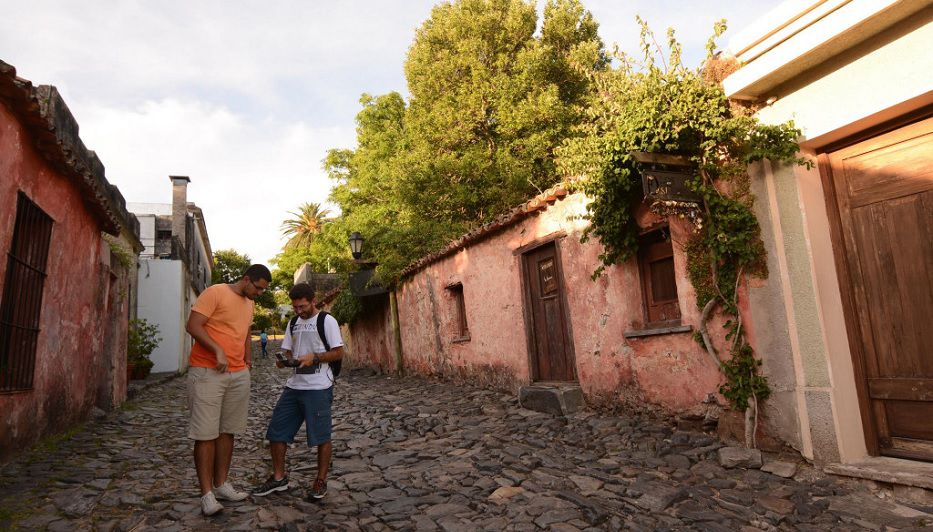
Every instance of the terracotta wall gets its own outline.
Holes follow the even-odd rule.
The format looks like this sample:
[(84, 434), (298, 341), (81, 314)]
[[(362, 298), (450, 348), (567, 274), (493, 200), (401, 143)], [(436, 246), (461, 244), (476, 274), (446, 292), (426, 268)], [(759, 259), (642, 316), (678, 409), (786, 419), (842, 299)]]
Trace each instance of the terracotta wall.
[(125, 397), (125, 353), (125, 317), (128, 313), (128, 299), (125, 288), (126, 272), (116, 272), (112, 279), (109, 269), (109, 248), (102, 241), (99, 221), (89, 214), (80, 193), (73, 183), (50, 168), (37, 152), (23, 127), (5, 105), (0, 104), (0, 249), (5, 253), (0, 265), (0, 283), (4, 282), (7, 265), (5, 254), (11, 243), (16, 211), (17, 192), (21, 190), (54, 220), (44, 291), (33, 390), (0, 395), (0, 460), (45, 435), (63, 430), (86, 418), (92, 407), (119, 404)]
[(345, 353), (344, 368), (367, 366), (378, 370), (382, 373), (395, 372), (396, 365), (392, 339), (391, 318), (388, 295), (366, 297), (364, 304), (366, 309), (365, 314), (356, 320), (352, 325), (342, 327), (342, 334), (345, 344)]
[[(717, 392), (721, 375), (708, 355), (699, 347), (689, 332), (626, 339), (624, 332), (643, 327), (644, 317), (637, 267), (634, 261), (610, 268), (596, 281), (591, 280), (601, 248), (597, 242), (579, 243), (586, 222), (576, 217), (585, 212), (585, 197), (575, 193), (528, 218), (418, 271), (397, 290), (405, 370), (428, 374), (466, 376), (484, 383), (511, 390), (529, 382), (532, 375), (526, 337), (521, 271), (521, 255), (514, 251), (549, 236), (562, 235), (557, 241), (575, 353), (575, 363), (578, 380), (589, 401), (656, 405), (668, 411), (686, 412), (705, 410), (704, 400)], [(671, 223), (679, 299), (684, 324), (696, 326), (700, 320), (693, 290), (686, 278), (685, 258), (680, 247), (689, 235), (689, 227), (675, 218)], [(462, 282), (470, 337), (469, 341), (457, 342), (455, 301), (448, 286)], [(648, 213), (639, 213), (639, 222), (646, 226), (658, 221)]]

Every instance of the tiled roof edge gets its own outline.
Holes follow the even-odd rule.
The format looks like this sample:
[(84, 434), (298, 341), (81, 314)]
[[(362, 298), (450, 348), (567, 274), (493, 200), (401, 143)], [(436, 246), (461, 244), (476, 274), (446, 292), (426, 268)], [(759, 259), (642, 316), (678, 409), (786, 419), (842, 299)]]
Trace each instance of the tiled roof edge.
[(56, 88), (48, 85), (35, 86), (28, 80), (17, 77), (15, 67), (0, 60), (0, 97), (20, 120), (32, 139), (37, 150), (50, 165), (77, 184), (89, 208), (100, 220), (103, 230), (114, 235), (119, 235), (122, 224), (138, 237), (138, 224), (134, 225), (125, 209), (125, 201), (117, 188), (107, 181), (103, 164), (94, 152), (87, 149), (78, 134), (79, 126)]
[(403, 280), (413, 275), (426, 267), (447, 257), (469, 246), (479, 242), (539, 212), (544, 210), (557, 201), (565, 198), (570, 192), (568, 182), (561, 182), (524, 203), (510, 210), (491, 221), (472, 230), (458, 238), (450, 242), (442, 249), (418, 259), (403, 270), (398, 279)]

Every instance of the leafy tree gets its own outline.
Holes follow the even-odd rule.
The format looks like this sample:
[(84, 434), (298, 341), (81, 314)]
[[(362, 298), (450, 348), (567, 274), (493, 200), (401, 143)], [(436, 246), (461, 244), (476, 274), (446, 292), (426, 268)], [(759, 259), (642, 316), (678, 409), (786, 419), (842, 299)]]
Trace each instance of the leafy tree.
[[(251, 261), (248, 255), (239, 253), (231, 248), (226, 250), (219, 250), (214, 253), (214, 268), (212, 271), (212, 284), (225, 283), (232, 284), (238, 282), (242, 277), (245, 270), (251, 265)], [(266, 308), (275, 308), (275, 302), (273, 292), (277, 289), (274, 281), (266, 291), (257, 298), (256, 302), (258, 306)]]
[(297, 212), (289, 212), (294, 218), (285, 220), (282, 224), (283, 236), (289, 237), (285, 248), (304, 247), (310, 245), (315, 235), (321, 232), (322, 228), (328, 221), (329, 209), (324, 208), (318, 203), (309, 202), (302, 204)]
[(212, 284), (226, 283), (230, 284), (235, 283), (242, 277), (243, 273), (251, 264), (249, 256), (245, 254), (241, 254), (232, 249), (214, 251), (214, 267), (212, 271)]
[(430, 19), (422, 25), (409, 52), (405, 68), (411, 97), (405, 123), (408, 143), (403, 158), (401, 197), (415, 213), (435, 222), (452, 223), (458, 231), (478, 222), (485, 222), (559, 180), (552, 153), (582, 116), (576, 106), (589, 91), (585, 76), (574, 69), (573, 64), (588, 64), (591, 70), (601, 70), (607, 63), (594, 19), (576, 0), (552, 0), (547, 3), (540, 37), (535, 35), (537, 16), (534, 3), (517, 0), (464, 0), (435, 6)]
[(415, 259), (437, 249), (452, 238), (518, 204), (558, 180), (553, 157), (555, 148), (573, 133), (573, 127), (584, 118), (580, 104), (591, 89), (587, 72), (605, 70), (608, 62), (593, 19), (577, 0), (552, 0), (547, 3), (539, 36), (534, 2), (516, 0), (460, 0), (435, 7), (430, 18), (418, 30), (405, 65), (410, 97), (408, 103), (396, 92), (380, 96), (363, 95), (357, 121), (357, 149), (331, 149), (324, 166), (336, 183), (330, 199), (341, 208), (342, 215), (313, 240), (310, 251), (317, 268), (326, 256), (338, 271), (351, 266), (346, 240), (351, 231), (360, 231), (366, 238), (364, 256), (378, 260), (381, 277), (391, 279)]
[(273, 310), (259, 306), (256, 306), (254, 310), (252, 326), (252, 330), (260, 331), (265, 330), (270, 330), (276, 323), (278, 319), (278, 315)]

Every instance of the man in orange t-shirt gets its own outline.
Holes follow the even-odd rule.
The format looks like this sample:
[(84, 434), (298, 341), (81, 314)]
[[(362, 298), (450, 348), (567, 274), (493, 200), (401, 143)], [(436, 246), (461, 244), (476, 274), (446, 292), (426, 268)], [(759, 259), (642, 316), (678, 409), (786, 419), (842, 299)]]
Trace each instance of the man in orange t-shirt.
[(224, 508), (216, 499), (236, 501), (245, 499), (249, 494), (234, 489), (228, 480), (234, 444), (234, 435), (246, 431), (248, 402), (250, 392), (251, 342), (250, 333), (255, 299), (265, 291), (271, 281), (271, 273), (264, 265), (255, 264), (250, 266), (236, 283), (212, 285), (204, 290), (191, 309), (186, 329), (196, 341), (190, 352), (188, 376), (188, 403), (191, 414), (189, 437), (195, 440), (194, 451), (195, 464), (201, 491), (201, 508), (204, 515), (214, 515)]

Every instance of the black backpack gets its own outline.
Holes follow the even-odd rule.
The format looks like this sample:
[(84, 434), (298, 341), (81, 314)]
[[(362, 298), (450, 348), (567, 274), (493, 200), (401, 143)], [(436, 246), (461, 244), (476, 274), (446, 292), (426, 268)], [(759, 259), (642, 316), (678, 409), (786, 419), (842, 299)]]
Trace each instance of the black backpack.
[[(326, 351), (331, 349), (326, 337), (324, 325), (325, 319), (329, 314), (324, 311), (320, 311), (317, 316), (316, 325), (317, 331)], [(338, 377), (342, 368), (342, 360), (338, 360), (329, 363), (334, 379)], [(300, 316), (296, 315), (289, 320), (289, 330), (294, 342), (294, 328), (299, 317)]]

